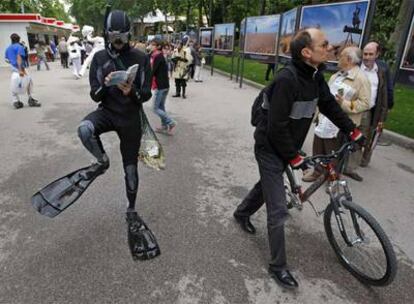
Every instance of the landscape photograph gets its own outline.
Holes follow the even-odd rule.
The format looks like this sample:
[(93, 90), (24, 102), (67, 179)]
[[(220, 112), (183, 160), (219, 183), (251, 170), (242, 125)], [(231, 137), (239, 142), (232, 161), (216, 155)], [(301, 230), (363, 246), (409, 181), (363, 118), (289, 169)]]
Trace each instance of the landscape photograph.
[(326, 35), (329, 42), (333, 47), (332, 51), (330, 52), (329, 61), (337, 62), (339, 54), (345, 47), (354, 45), (355, 46), (361, 47), (362, 39), (364, 33), (369, 5), (369, 1), (354, 1), (340, 3), (309, 6), (303, 6), (302, 11), (300, 25), (300, 29), (312, 27), (320, 28)]
[(264, 55), (276, 55), (276, 47), (278, 40), (279, 29), (280, 23), (280, 15), (271, 15), (265, 16), (251, 17), (247, 18), (247, 22), (244, 49), (246, 53)]
[(290, 42), (295, 33), (296, 29), (296, 23), (298, 10), (299, 9), (295, 8), (283, 14), (281, 25), (281, 32), (280, 36), (279, 41), (278, 55), (281, 56), (286, 57), (290, 57)]

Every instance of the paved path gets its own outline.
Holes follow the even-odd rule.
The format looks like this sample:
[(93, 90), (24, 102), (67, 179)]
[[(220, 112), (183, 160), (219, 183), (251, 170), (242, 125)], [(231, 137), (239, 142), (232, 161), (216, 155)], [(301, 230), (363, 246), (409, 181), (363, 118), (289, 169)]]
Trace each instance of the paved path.
[[(252, 129), (249, 123), (250, 106), (258, 91), (250, 87), (240, 88), (223, 76), (208, 77), (204, 83), (189, 83), (187, 100), (168, 98), (167, 107), (179, 123), (175, 137), (161, 137), (167, 156), (167, 171), (156, 172), (141, 166), (138, 206), (142, 215), (156, 234), (162, 249), (161, 257), (149, 262), (133, 262), (127, 247), (123, 172), (118, 148), (119, 142), (114, 134), (103, 135), (103, 141), (111, 159), (111, 169), (96, 181), (78, 202), (54, 220), (40, 216), (29, 206), (30, 196), (39, 188), (57, 177), (87, 164), (91, 159), (78, 140), (76, 130), (79, 121), (97, 106), (89, 99), (87, 79), (75, 80), (69, 71), (52, 64), (52, 71), (31, 71), (36, 84), (36, 97), (43, 103), (43, 107), (14, 110), (8, 102), (9, 72), (5, 69), (0, 70), (0, 255), (0, 303), (256, 303), (413, 303), (414, 257), (413, 217), (414, 158), (412, 153), (395, 146), (377, 148), (370, 168), (360, 170), (365, 179), (363, 183), (350, 182), (355, 199), (377, 218), (392, 240), (399, 258), (399, 272), (394, 284), (386, 288), (365, 288), (340, 266), (324, 235), (322, 219), (316, 218), (308, 205), (302, 212), (294, 211), (287, 225), (287, 246), (290, 265), (300, 282), (300, 289), (293, 293), (282, 290), (267, 275), (268, 246), (264, 209), (252, 219), (258, 230), (257, 236), (249, 236), (242, 232), (232, 219), (233, 210), (257, 179), (258, 174), (252, 150)], [(326, 195), (320, 190), (313, 200), (320, 209), (326, 205)], [(154, 126), (159, 120), (150, 113)], [(304, 149), (310, 151), (310, 139)]]

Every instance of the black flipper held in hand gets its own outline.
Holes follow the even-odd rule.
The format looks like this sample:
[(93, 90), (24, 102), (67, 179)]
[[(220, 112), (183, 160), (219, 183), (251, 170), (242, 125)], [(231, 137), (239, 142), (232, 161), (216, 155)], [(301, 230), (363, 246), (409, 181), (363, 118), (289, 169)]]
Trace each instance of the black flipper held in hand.
[(96, 177), (104, 173), (109, 166), (109, 163), (95, 163), (90, 166), (79, 169), (69, 174), (54, 181), (43, 188), (33, 195), (31, 199), (32, 206), (41, 214), (52, 218), (58, 215), (72, 204), (79, 199)]
[(128, 241), (131, 253), (134, 260), (146, 260), (151, 259), (156, 257), (161, 254), (156, 238), (152, 232), (145, 223), (138, 215), (136, 211), (126, 212), (126, 219), (128, 226)]

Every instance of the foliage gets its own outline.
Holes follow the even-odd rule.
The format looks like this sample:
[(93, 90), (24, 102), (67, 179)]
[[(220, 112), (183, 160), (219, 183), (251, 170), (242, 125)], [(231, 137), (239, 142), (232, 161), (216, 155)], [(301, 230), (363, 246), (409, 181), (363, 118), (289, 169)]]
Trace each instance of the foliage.
[(371, 30), (371, 39), (379, 42), (383, 49), (383, 57), (389, 64), (394, 64), (395, 44), (390, 38), (400, 20), (398, 20), (398, 14), (400, 6), (402, 2), (401, 0), (377, 0), (375, 13), (373, 23)]
[(22, 3), (23, 5), (25, 13), (38, 13), (45, 17), (52, 17), (69, 23), (69, 15), (65, 11), (63, 4), (58, 0), (22, 0), (18, 1), (14, 0), (4, 0), (0, 2), (0, 12), (5, 13), (21, 13)]

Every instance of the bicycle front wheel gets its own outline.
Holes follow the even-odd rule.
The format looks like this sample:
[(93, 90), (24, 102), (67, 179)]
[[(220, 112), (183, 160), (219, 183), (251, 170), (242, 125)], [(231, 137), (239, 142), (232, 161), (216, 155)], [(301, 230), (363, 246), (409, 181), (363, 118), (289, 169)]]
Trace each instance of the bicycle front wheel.
[(373, 216), (358, 205), (349, 201), (345, 201), (339, 209), (339, 217), (335, 213), (333, 203), (329, 204), (324, 214), (324, 223), (325, 229), (329, 242), (343, 266), (353, 275), (363, 283), (376, 286), (385, 286), (390, 284), (396, 275), (397, 267), (396, 257), (390, 241), (383, 230)]

